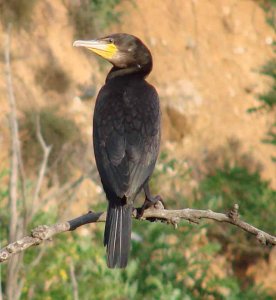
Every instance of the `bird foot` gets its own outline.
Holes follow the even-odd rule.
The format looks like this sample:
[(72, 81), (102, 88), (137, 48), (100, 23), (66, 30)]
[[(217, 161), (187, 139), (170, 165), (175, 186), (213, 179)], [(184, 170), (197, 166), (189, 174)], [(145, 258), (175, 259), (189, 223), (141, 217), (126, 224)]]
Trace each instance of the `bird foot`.
[(144, 203), (141, 207), (137, 209), (137, 219), (141, 219), (143, 215), (145, 210), (153, 206), (154, 207), (157, 209), (164, 209), (164, 204), (163, 200), (160, 195), (158, 195), (154, 197), (151, 196), (149, 197), (146, 196)]

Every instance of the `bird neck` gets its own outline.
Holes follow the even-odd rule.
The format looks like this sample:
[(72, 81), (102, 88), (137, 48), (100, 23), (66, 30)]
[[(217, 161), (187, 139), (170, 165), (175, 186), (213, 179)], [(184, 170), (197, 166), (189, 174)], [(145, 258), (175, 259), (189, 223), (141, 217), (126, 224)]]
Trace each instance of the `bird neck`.
[(114, 66), (110, 71), (107, 76), (106, 81), (107, 81), (114, 78), (127, 76), (132, 75), (133, 75), (136, 77), (144, 78), (151, 72), (152, 68), (152, 64), (151, 62), (147, 64), (140, 66), (140, 65), (128, 67), (129, 68), (118, 68)]

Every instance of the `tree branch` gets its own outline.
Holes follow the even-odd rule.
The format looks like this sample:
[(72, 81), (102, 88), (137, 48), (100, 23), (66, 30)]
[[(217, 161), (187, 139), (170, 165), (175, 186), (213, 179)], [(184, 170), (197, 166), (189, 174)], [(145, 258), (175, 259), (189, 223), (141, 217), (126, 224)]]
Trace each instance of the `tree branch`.
[(42, 135), (41, 131), (40, 118), (38, 114), (36, 117), (36, 132), (37, 138), (42, 148), (43, 152), (43, 158), (39, 171), (37, 182), (35, 188), (34, 194), (32, 199), (31, 208), (30, 212), (27, 219), (29, 220), (33, 216), (37, 209), (37, 204), (42, 185), (43, 181), (45, 177), (47, 167), (50, 153), (52, 148), (52, 146), (48, 146), (45, 141)]
[(9, 23), (8, 30), (6, 35), (5, 56), (5, 69), (7, 85), (8, 95), (7, 99), (8, 99), (10, 110), (10, 119), (9, 117), (11, 132), (11, 169), (10, 173), (9, 194), (10, 214), (11, 212), (9, 231), (9, 239), (12, 240), (16, 238), (16, 230), (18, 222), (17, 201), (18, 172), (19, 165), (17, 152), (19, 147), (18, 128), (16, 113), (16, 104), (13, 87), (12, 80), (11, 68), (10, 63), (10, 38), (11, 26)]
[[(9, 118), (11, 137), (11, 156), (10, 171), (9, 194), (9, 211), (10, 215), (9, 226), (9, 242), (18, 238), (22, 231), (22, 226), (20, 226), (21, 220), (19, 219), (18, 206), (18, 191), (19, 175), (20, 175), (23, 185), (21, 192), (24, 205), (26, 204), (25, 199), (24, 172), (21, 156), (19, 135), (18, 130), (17, 111), (12, 79), (10, 49), (10, 38), (12, 26), (13, 25), (9, 24), (6, 36), (5, 49), (5, 72), (7, 85), (8, 97), (7, 96), (10, 110), (10, 114)], [(17, 300), (19, 295), (20, 287), (18, 283), (18, 276), (22, 261), (22, 256), (20, 255), (9, 261), (6, 285), (6, 295), (8, 300)]]
[[(186, 208), (188, 209), (172, 210), (163, 209), (164, 208), (160, 201), (156, 206), (145, 210), (143, 215), (142, 220), (155, 221), (160, 221), (172, 224), (176, 227), (180, 220), (186, 220), (198, 224), (201, 219), (208, 219), (220, 222), (228, 223), (236, 226), (251, 234), (256, 236), (257, 240), (264, 245), (276, 245), (276, 236), (271, 235), (241, 220), (238, 215), (238, 207), (237, 203), (232, 210), (226, 214), (214, 212), (210, 210), (201, 210)], [(23, 251), (32, 246), (41, 244), (43, 241), (52, 239), (56, 235), (63, 232), (76, 230), (75, 229), (86, 224), (100, 222), (105, 222), (106, 218), (106, 212), (93, 212), (91, 211), (86, 214), (66, 222), (56, 224), (49, 226), (43, 225), (39, 226), (32, 231), (31, 235), (26, 236), (19, 240), (8, 245), (0, 250), (0, 263), (6, 261), (15, 254)], [(133, 217), (137, 219), (137, 208), (133, 212)]]
[(78, 283), (76, 278), (75, 269), (74, 265), (73, 260), (71, 260), (69, 265), (70, 269), (70, 276), (72, 284), (73, 292), (73, 299), (75, 300), (79, 300)]

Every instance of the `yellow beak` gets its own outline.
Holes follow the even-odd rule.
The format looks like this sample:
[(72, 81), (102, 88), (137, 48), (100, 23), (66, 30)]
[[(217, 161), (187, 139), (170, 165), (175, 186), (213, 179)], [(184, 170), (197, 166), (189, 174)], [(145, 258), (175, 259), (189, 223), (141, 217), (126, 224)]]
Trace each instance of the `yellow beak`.
[(112, 59), (115, 55), (118, 50), (115, 44), (102, 40), (94, 40), (86, 41), (82, 40), (78, 40), (73, 43), (73, 46), (78, 47), (83, 47), (87, 48), (100, 56), (108, 60)]

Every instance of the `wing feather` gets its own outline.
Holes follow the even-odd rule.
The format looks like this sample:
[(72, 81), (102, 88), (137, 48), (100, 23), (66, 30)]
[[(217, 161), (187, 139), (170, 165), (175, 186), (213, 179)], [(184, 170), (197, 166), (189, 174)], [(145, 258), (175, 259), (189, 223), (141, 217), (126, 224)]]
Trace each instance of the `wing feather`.
[(137, 85), (116, 88), (105, 85), (100, 92), (97, 99), (95, 109), (93, 125), (93, 136), (95, 156), (104, 189), (108, 188), (115, 192), (117, 196), (121, 197), (125, 196), (130, 197), (137, 194), (145, 182), (152, 173), (158, 155), (160, 139), (160, 113), (158, 96), (154, 88), (145, 82)]

